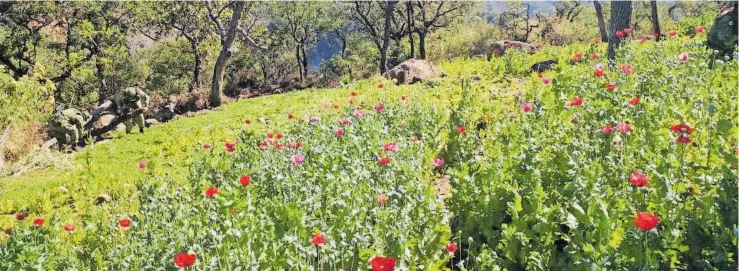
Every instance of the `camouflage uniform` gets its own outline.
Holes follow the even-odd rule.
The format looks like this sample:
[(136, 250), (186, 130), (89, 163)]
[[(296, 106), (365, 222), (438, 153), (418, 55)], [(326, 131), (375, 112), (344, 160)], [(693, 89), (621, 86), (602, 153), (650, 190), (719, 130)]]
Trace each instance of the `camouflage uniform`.
[[(84, 128), (83, 127), (89, 116), (86, 112), (82, 112), (73, 108), (67, 109), (63, 109), (63, 107), (58, 107), (53, 114), (48, 123), (49, 133), (52, 137), (56, 138), (60, 149), (65, 145), (68, 144), (75, 148), (80, 139), (83, 135)], [(69, 141), (66, 140), (69, 136)]]
[(728, 55), (733, 58), (731, 54), (737, 43), (737, 4), (735, 3), (733, 8), (724, 11), (719, 15), (717, 17), (713, 25), (709, 30), (707, 44), (712, 49), (719, 51), (720, 55)]
[(144, 133), (144, 118), (143, 113), (148, 105), (149, 100), (148, 96), (140, 87), (136, 86), (127, 88), (120, 92), (118, 94), (115, 98), (115, 102), (120, 114), (123, 115), (131, 114), (131, 118), (125, 121), (124, 123), (126, 127), (126, 133), (130, 133), (134, 125), (138, 125), (140, 133)]

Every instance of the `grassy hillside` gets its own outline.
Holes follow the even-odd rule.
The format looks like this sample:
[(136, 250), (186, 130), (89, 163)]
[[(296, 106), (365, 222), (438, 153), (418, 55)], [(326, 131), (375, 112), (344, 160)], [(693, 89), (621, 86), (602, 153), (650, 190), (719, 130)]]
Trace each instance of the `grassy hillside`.
[[(220, 269), (363, 270), (380, 255), (397, 259), (397, 270), (442, 270), (452, 265), (477, 270), (540, 270), (663, 269), (735, 268), (736, 224), (737, 67), (735, 59), (708, 71), (708, 53), (700, 44), (702, 37), (677, 36), (660, 43), (631, 41), (619, 53), (617, 66), (599, 68), (606, 44), (577, 44), (566, 47), (547, 47), (531, 56), (512, 51), (492, 61), (461, 59), (439, 65), (449, 76), (409, 86), (395, 86), (383, 79), (360, 81), (341, 88), (311, 90), (238, 101), (204, 113), (153, 127), (144, 134), (124, 135), (74, 155), (73, 170), (42, 170), (0, 180), (1, 227), (23, 234), (0, 235), (0, 267), (29, 269), (37, 264), (46, 269), (140, 269), (148, 267), (174, 268), (172, 260), (179, 252), (197, 253), (196, 270)], [(531, 63), (550, 58), (558, 59), (559, 67), (540, 75), (527, 73)], [(434, 184), (451, 177), (452, 196), (442, 200), (434, 194)], [(651, 227), (633, 221), (638, 211), (658, 215), (662, 220)], [(47, 220), (43, 227), (32, 226), (30, 220), (17, 220), (18, 212)], [(115, 200), (96, 207), (94, 198), (105, 192)], [(646, 174), (648, 185), (633, 181), (633, 173)], [(133, 227), (118, 226), (118, 219), (131, 219)], [(61, 227), (77, 225), (69, 234)], [(670, 129), (679, 123), (692, 128)], [(33, 260), (45, 255), (52, 255), (38, 263)], [(449, 249), (453, 242), (462, 249)]]

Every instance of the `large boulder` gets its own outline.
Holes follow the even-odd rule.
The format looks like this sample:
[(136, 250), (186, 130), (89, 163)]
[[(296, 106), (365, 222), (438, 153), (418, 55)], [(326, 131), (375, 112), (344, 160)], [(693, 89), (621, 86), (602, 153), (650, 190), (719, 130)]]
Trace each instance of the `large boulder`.
[(422, 81), (429, 78), (441, 76), (446, 76), (443, 72), (434, 68), (432, 65), (425, 60), (419, 59), (410, 59), (401, 63), (395, 67), (387, 71), (383, 76), (390, 79), (395, 79), (397, 84), (411, 84)]
[[(93, 123), (92, 128), (95, 130), (101, 129), (108, 126), (116, 120), (117, 116), (113, 114), (103, 114)], [(116, 126), (115, 130), (125, 130), (125, 125), (121, 123)]]
[(527, 53), (532, 54), (536, 53), (538, 50), (535, 45), (523, 42), (506, 40), (503, 40), (492, 43), (490, 50), (487, 53), (489, 59), (494, 56), (501, 56), (505, 54), (506, 50), (511, 49), (517, 49), (523, 51)]

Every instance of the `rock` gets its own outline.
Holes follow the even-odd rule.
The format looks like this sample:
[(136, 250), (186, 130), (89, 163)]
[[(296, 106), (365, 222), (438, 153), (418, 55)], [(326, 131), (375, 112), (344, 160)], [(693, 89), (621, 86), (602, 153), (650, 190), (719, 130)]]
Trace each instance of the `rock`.
[(95, 203), (96, 205), (100, 205), (104, 203), (110, 202), (112, 201), (112, 197), (110, 195), (106, 194), (102, 194), (96, 198)]
[(174, 111), (175, 107), (175, 103), (170, 103), (160, 108), (155, 114), (155, 119), (159, 122), (166, 122), (173, 119), (175, 115), (176, 115)]
[(395, 79), (397, 84), (411, 84), (422, 81), (429, 78), (441, 76), (445, 76), (444, 73), (436, 69), (429, 63), (425, 60), (417, 59), (410, 59), (405, 61), (393, 68), (387, 71), (384, 75), (386, 78)]
[(196, 113), (191, 111), (187, 111), (189, 112), (185, 112), (183, 115), (186, 117), (190, 117), (195, 116)]
[(503, 40), (501, 41), (497, 41), (492, 44), (490, 49), (487, 53), (489, 59), (494, 56), (500, 56), (504, 55), (507, 49), (515, 48), (523, 51), (527, 53), (532, 54), (536, 53), (538, 50), (536, 46), (531, 44), (517, 41)]
[(548, 60), (544, 61), (538, 62), (531, 66), (531, 71), (540, 73), (551, 69), (556, 65), (557, 65), (557, 61), (553, 60)]
[(160, 124), (158, 123), (160, 122), (155, 119), (146, 119), (145, 121), (145, 125), (146, 127), (150, 127), (152, 125)]
[[(102, 115), (93, 123), (92, 128), (96, 130), (101, 129), (109, 125), (114, 121), (116, 120), (117, 116), (113, 114), (105, 114), (103, 115)], [(115, 130), (125, 130), (125, 125), (121, 123), (116, 126)]]

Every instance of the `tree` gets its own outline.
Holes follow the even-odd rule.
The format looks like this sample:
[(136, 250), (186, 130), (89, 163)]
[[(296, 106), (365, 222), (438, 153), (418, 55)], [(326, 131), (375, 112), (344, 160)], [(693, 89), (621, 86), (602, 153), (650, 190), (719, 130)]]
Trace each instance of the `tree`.
[(554, 6), (555, 10), (555, 16), (559, 19), (565, 19), (569, 21), (569, 22), (573, 22), (575, 18), (579, 15), (582, 10), (581, 1), (557, 1)]
[(611, 5), (610, 31), (608, 47), (608, 57), (609, 61), (613, 61), (615, 58), (615, 51), (620, 45), (622, 38), (616, 36), (616, 32), (630, 27), (632, 10), (632, 5), (631, 1), (613, 1)]
[(0, 40), (0, 62), (9, 73), (16, 79), (17, 79), (31, 72), (36, 62), (36, 55), (42, 39), (41, 29), (55, 22), (50, 15), (53, 8), (53, 3), (47, 2), (40, 3), (32, 2), (2, 2), (0, 5), (0, 28), (3, 29), (7, 36)]
[(366, 36), (370, 38), (377, 48), (380, 53), (380, 61), (379, 65), (380, 73), (384, 74), (387, 69), (387, 55), (392, 25), (393, 10), (398, 2), (396, 1), (381, 2), (367, 1), (353, 1), (353, 8), (352, 19), (360, 25), (360, 29)]
[(531, 32), (541, 24), (542, 17), (540, 13), (536, 13), (537, 23), (533, 25), (531, 18), (531, 7), (529, 3), (511, 2), (506, 4), (509, 9), (499, 15), (498, 25), (505, 28), (509, 35), (516, 41), (527, 42)]
[[(223, 77), (229, 60), (233, 54), (234, 46), (234, 41), (238, 33), (244, 41), (253, 46), (262, 48), (251, 38), (250, 33), (258, 20), (253, 20), (246, 29), (240, 26), (242, 15), (245, 9), (248, 11), (253, 7), (253, 2), (233, 1), (219, 7), (211, 1), (206, 1), (206, 6), (208, 17), (215, 26), (216, 32), (220, 38), (221, 48), (215, 64), (212, 80), (210, 100), (210, 105), (213, 107), (220, 106), (221, 102), (221, 95), (223, 87)], [(226, 28), (222, 21), (223, 12), (230, 8), (233, 13)]]
[(419, 26), (415, 27), (415, 31), (419, 36), (419, 58), (424, 59), (426, 58), (426, 38), (429, 33), (436, 29), (446, 27), (454, 18), (460, 14), (458, 11), (467, 4), (466, 2), (446, 1), (430, 1), (424, 0), (414, 2), (419, 11), (419, 15), (417, 19), (419, 22)]
[[(174, 30), (177, 36), (185, 38), (188, 41), (194, 61), (189, 90), (198, 89), (202, 87), (201, 77), (203, 61), (203, 55), (199, 47), (201, 44), (211, 33), (208, 28), (205, 5), (201, 2), (175, 2), (144, 2), (142, 5), (150, 4), (153, 12), (145, 14), (150, 23), (143, 32), (146, 36), (154, 40), (159, 40), (160, 36), (165, 35), (170, 33), (170, 29)], [(154, 32), (153, 35), (147, 32)]]
[(285, 30), (295, 44), (295, 55), (298, 66), (301, 81), (303, 81), (308, 73), (308, 59), (306, 49), (310, 47), (315, 41), (324, 19), (330, 19), (323, 16), (325, 11), (323, 3), (315, 2), (280, 2), (272, 4), (272, 10), (277, 16), (275, 20), (277, 31)]
[(604, 42), (608, 42), (608, 32), (607, 32), (604, 20), (602, 8), (601, 3), (596, 0), (594, 0), (593, 3), (595, 10), (598, 23), (599, 30), (601, 37), (601, 41)]
[(651, 14), (652, 30), (654, 34), (655, 41), (659, 41), (661, 33), (660, 26), (659, 27), (658, 13), (657, 4), (656, 0), (651, 0), (650, 2), (651, 10)]

